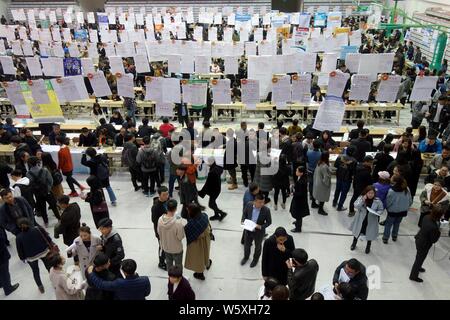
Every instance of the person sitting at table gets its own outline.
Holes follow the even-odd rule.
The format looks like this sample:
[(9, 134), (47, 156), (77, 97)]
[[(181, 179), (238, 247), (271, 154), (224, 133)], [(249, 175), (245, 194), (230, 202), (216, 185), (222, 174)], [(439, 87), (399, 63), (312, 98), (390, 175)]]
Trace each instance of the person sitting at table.
[[(99, 103), (97, 102), (95, 102), (93, 106), (92, 116), (98, 124), (99, 122), (100, 124), (100, 119), (104, 118), (104, 113), (101, 108)], [(105, 109), (107, 109), (106, 107)]]
[[(111, 123), (107, 123), (106, 120), (107, 119), (102, 118), (101, 120), (100, 118), (100, 126), (96, 128), (97, 132), (97, 136), (100, 137), (101, 132), (104, 128), (106, 131), (106, 138), (109, 139), (114, 140), (116, 132), (115, 128)], [(100, 143), (100, 138), (99, 141)]]
[(295, 135), (297, 133), (302, 132), (302, 128), (298, 125), (299, 121), (298, 119), (293, 119), (293, 123), (292, 125), (288, 127), (288, 135), (291, 136)]
[(117, 147), (122, 147), (124, 143), (124, 139), (127, 132), (126, 128), (124, 127), (122, 127), (119, 133), (117, 133), (114, 139), (114, 145)]
[(127, 129), (132, 126), (135, 126), (135, 122), (130, 116), (126, 116), (125, 119), (125, 120), (122, 125), (124, 127)]
[(27, 128), (23, 128), (21, 131), (21, 136), (23, 133), (23, 136), (22, 141), (27, 144), (31, 152), (31, 155), (36, 155), (36, 153), (40, 148), (40, 146), (37, 139), (33, 136), (33, 132), (29, 129)]
[(59, 136), (63, 137), (61, 138), (66, 138), (66, 133), (61, 131), (60, 125), (59, 124), (55, 124), (53, 125), (53, 129), (49, 134), (49, 141), (50, 145), (57, 145), (56, 137)]
[(18, 135), (18, 131), (15, 127), (12, 118), (9, 117), (5, 119), (6, 123), (3, 126), (5, 130), (11, 134), (11, 136)]
[(149, 121), (150, 120), (146, 117), (147, 118), (142, 119), (142, 126), (141, 124), (138, 128), (138, 132), (137, 133), (138, 137), (142, 138), (146, 136), (150, 136), (156, 132), (155, 128), (152, 128), (154, 127), (148, 125)]
[(413, 142), (417, 142), (419, 143), (426, 139), (427, 135), (427, 130), (425, 126), (420, 126), (418, 129), (418, 134), (413, 136)]
[(437, 139), (435, 135), (429, 135), (427, 139), (424, 140), (420, 143), (418, 148), (421, 153), (434, 153), (441, 154), (442, 152), (442, 145), (441, 140)]
[(117, 111), (114, 111), (110, 119), (110, 124), (117, 125), (123, 125), (124, 121), (124, 120), (120, 112), (116, 110)]
[(0, 144), (7, 145), (9, 145), (10, 144), (12, 135), (4, 128), (4, 125), (0, 124)]
[(320, 141), (322, 151), (329, 151), (337, 147), (337, 145), (336, 141), (332, 139), (331, 133), (329, 130), (325, 130), (321, 133), (321, 137), (319, 139), (319, 143)]
[(80, 147), (92, 147), (97, 145), (97, 138), (94, 133), (90, 131), (87, 127), (83, 127), (81, 130), (81, 135), (80, 133), (78, 145)]

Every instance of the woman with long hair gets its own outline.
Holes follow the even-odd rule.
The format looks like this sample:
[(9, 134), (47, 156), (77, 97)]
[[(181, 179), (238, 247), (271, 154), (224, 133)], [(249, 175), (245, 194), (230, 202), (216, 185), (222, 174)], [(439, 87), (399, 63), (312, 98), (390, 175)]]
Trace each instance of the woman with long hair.
[(378, 224), (380, 215), (383, 213), (384, 209), (383, 203), (376, 196), (375, 188), (371, 185), (368, 185), (354, 203), (356, 213), (351, 226), (353, 237), (353, 241), (350, 249), (355, 250), (359, 236), (361, 235), (365, 235), (367, 242), (365, 252), (370, 254), (371, 242), (377, 239), (378, 235)]
[(51, 189), (51, 193), (54, 197), (55, 203), (56, 206), (56, 199), (59, 199), (63, 194), (64, 196), (64, 192), (62, 184), (62, 180), (63, 178), (61, 172), (52, 157), (50, 153), (46, 152), (42, 152), (41, 158), (42, 166), (48, 170), (52, 176), (53, 180), (53, 186)]
[(90, 188), (90, 192), (85, 196), (80, 197), (90, 204), (91, 211), (96, 228), (100, 227), (99, 226), (99, 221), (104, 218), (109, 218), (109, 212), (107, 204), (103, 190), (101, 182), (96, 176), (92, 175), (87, 178), (86, 182)]
[(329, 215), (324, 209), (324, 203), (329, 201), (331, 190), (331, 172), (329, 164), (329, 152), (323, 152), (318, 163), (313, 176), (314, 181), (313, 186), (313, 198), (319, 202), (318, 214), (323, 215)]
[(301, 166), (296, 169), (295, 174), (297, 178), (293, 190), (293, 197), (290, 208), (290, 212), (292, 216), (295, 220), (294, 224), (295, 228), (290, 231), (293, 232), (302, 232), (302, 219), (310, 214), (309, 210), (308, 197), (308, 181), (307, 172), (305, 167)]

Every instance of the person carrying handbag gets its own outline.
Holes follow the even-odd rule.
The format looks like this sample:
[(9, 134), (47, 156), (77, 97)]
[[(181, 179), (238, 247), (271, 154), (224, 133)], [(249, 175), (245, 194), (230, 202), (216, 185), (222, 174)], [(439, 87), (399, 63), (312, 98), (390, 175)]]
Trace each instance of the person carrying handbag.
[(59, 253), (59, 248), (52, 240), (48, 233), (43, 228), (39, 226), (32, 227), (29, 219), (25, 218), (18, 219), (18, 225), (21, 232), (16, 237), (16, 245), (18, 254), (20, 259), (25, 262), (26, 261), (30, 266), (32, 270), (34, 279), (40, 292), (44, 294), (45, 290), (40, 277), (39, 265), (38, 264), (39, 259), (43, 262), (46, 269), (50, 272), (50, 259)]
[(86, 181), (90, 188), (90, 192), (86, 195), (82, 194), (79, 196), (84, 200), (90, 204), (91, 211), (97, 230), (99, 226), (99, 221), (105, 218), (109, 218), (109, 212), (108, 207), (102, 187), (101, 182), (96, 176), (90, 175)]

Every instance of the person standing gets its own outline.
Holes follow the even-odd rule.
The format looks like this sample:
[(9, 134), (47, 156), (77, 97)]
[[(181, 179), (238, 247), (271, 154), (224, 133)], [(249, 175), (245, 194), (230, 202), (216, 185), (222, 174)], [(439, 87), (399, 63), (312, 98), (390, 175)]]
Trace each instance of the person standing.
[(113, 229), (112, 224), (112, 220), (108, 218), (105, 218), (99, 221), (99, 230), (101, 234), (102, 246), (102, 251), (107, 255), (110, 260), (110, 271), (114, 273), (118, 278), (122, 278), (120, 271), (121, 263), (125, 256), (124, 249), (122, 244), (122, 240), (119, 234)]
[(141, 180), (140, 175), (140, 170), (139, 166), (136, 161), (137, 156), (138, 152), (138, 147), (135, 141), (137, 139), (133, 135), (127, 134), (124, 139), (125, 143), (124, 144), (124, 148), (122, 152), (122, 162), (124, 166), (127, 166), (131, 175), (131, 180), (136, 192), (142, 188), (137, 183), (138, 180)]
[(323, 152), (318, 163), (313, 176), (314, 181), (313, 188), (313, 198), (319, 202), (318, 214), (327, 216), (328, 214), (324, 209), (324, 203), (329, 201), (331, 190), (331, 173), (329, 165), (329, 152)]
[(449, 205), (449, 201), (448, 192), (444, 188), (445, 184), (444, 179), (436, 178), (432, 184), (426, 184), (420, 196), (421, 206), (420, 211), (420, 215), (418, 223), (418, 226), (421, 227), (423, 218), (427, 215), (432, 211), (433, 206), (438, 205), (443, 206), (447, 210)]
[[(98, 154), (94, 148), (90, 147), (82, 154), (81, 164), (90, 168), (90, 175), (98, 178), (101, 184), (102, 188), (106, 188), (112, 205), (115, 206), (117, 205), (117, 200), (113, 190), (110, 185), (109, 178), (109, 169), (108, 160), (105, 156)], [(86, 156), (90, 159), (88, 161)]]
[(4, 203), (0, 206), (0, 224), (1, 228), (8, 231), (17, 236), (21, 231), (18, 222), (20, 218), (27, 218), (33, 227), (36, 223), (34, 219), (34, 213), (32, 208), (24, 198), (20, 197), (15, 197), (10, 189), (4, 189), (0, 191), (0, 195)]
[(86, 277), (86, 271), (89, 265), (91, 265), (96, 257), (100, 253), (99, 249), (102, 243), (100, 238), (92, 234), (90, 229), (84, 222), (79, 229), (79, 236), (75, 238), (73, 242), (67, 250), (68, 257), (77, 257), (78, 263), (84, 280)]
[(278, 208), (278, 198), (281, 190), (282, 198), (281, 208), (285, 210), (285, 205), (287, 197), (289, 190), (289, 183), (290, 167), (287, 162), (286, 155), (282, 153), (278, 160), (278, 170), (276, 174), (272, 178), (272, 184), (274, 188), (274, 210), (276, 211)]
[(221, 176), (223, 172), (223, 168), (217, 165), (214, 158), (210, 157), (208, 160), (209, 170), (207, 178), (205, 183), (202, 189), (197, 194), (203, 199), (205, 195), (209, 195), (209, 201), (208, 206), (214, 211), (214, 215), (208, 219), (212, 220), (210, 221), (217, 220), (222, 221), (228, 214), (218, 208), (216, 201), (219, 196), (221, 192)]
[(296, 221), (294, 222), (295, 228), (290, 231), (293, 232), (302, 232), (302, 219), (310, 214), (309, 210), (308, 197), (308, 185), (306, 167), (299, 166), (296, 170), (296, 175), (297, 179), (294, 186), (293, 194), (293, 198), (291, 202), (290, 208), (290, 212), (292, 216)]
[[(144, 195), (149, 197), (155, 195), (155, 183), (159, 188), (160, 186), (158, 171), (158, 166), (161, 161), (159, 158), (159, 155), (156, 150), (153, 149), (150, 144), (151, 140), (150, 137), (144, 137), (143, 140), (144, 146), (138, 151), (136, 159), (137, 164), (139, 165), (142, 173), (142, 186)], [(150, 180), (150, 190), (149, 187), (149, 178)]]
[(169, 278), (168, 285), (168, 296), (169, 300), (182, 301), (191, 301), (195, 300), (195, 294), (190, 285), (188, 280), (183, 277), (182, 273), (183, 269), (179, 266), (175, 265), (169, 268), (168, 273)]
[(178, 166), (176, 171), (179, 178), (180, 188), (180, 193), (179, 191), (180, 198), (180, 202), (183, 207), (181, 213), (182, 218), (188, 218), (187, 206), (192, 203), (198, 203), (198, 194), (196, 184), (191, 181), (188, 176), (187, 171), (187, 167), (184, 163)]
[(69, 141), (67, 138), (65, 139), (59, 136), (55, 139), (60, 146), (60, 150), (58, 152), (58, 168), (66, 178), (66, 180), (71, 190), (70, 197), (78, 197), (79, 195), (75, 189), (74, 184), (78, 186), (82, 192), (86, 189), (77, 181), (77, 180), (73, 178), (73, 169), (74, 169), (71, 155), (69, 146)]
[(53, 242), (49, 235), (42, 227), (38, 226), (33, 227), (29, 219), (25, 218), (19, 218), (18, 225), (21, 231), (16, 237), (16, 242), (17, 252), (20, 260), (27, 261), (31, 268), (33, 273), (33, 277), (41, 293), (45, 292), (40, 276), (38, 261), (41, 260), (44, 264), (45, 268), (50, 272), (50, 262), (47, 256), (50, 251), (50, 245), (53, 245)]
[(90, 192), (85, 196), (83, 195), (80, 197), (90, 204), (91, 213), (95, 224), (97, 229), (99, 226), (99, 222), (105, 218), (109, 218), (109, 212), (108, 207), (100, 180), (95, 176), (90, 175), (86, 181), (90, 188)]
[(361, 194), (367, 186), (372, 185), (372, 171), (373, 157), (369, 155), (364, 158), (363, 163), (358, 163), (356, 167), (353, 182), (353, 195), (350, 201), (349, 212), (349, 216), (352, 217), (355, 215), (354, 204), (356, 200)]
[(262, 243), (265, 233), (266, 228), (272, 224), (270, 209), (265, 206), (265, 200), (263, 194), (257, 194), (253, 203), (248, 203), (244, 209), (242, 215), (241, 222), (243, 225), (245, 220), (249, 220), (253, 221), (256, 225), (254, 231), (245, 230), (244, 241), (244, 257), (241, 261), (241, 265), (244, 265), (248, 260), (250, 255), (250, 251), (252, 243), (255, 242), (255, 249), (252, 262), (251, 261), (250, 267), (252, 268), (256, 266), (258, 262), (259, 258), (261, 254)]
[(355, 150), (355, 146), (349, 146), (345, 154), (340, 155), (335, 162), (334, 166), (336, 169), (336, 186), (333, 201), (333, 207), (337, 207), (337, 211), (345, 211), (347, 210), (344, 206), (345, 201), (352, 182), (355, 170), (357, 164), (356, 160), (353, 156)]
[(435, 205), (432, 210), (431, 213), (423, 218), (421, 227), (415, 238), (416, 249), (417, 251), (415, 260), (410, 273), (409, 279), (413, 281), (420, 282), (424, 282), (419, 276), (419, 272), (425, 272), (425, 270), (422, 266), (425, 260), (432, 245), (438, 241), (440, 237), (441, 233), (439, 229), (439, 222), (442, 216), (445, 212), (445, 209), (439, 205)]
[(407, 216), (408, 211), (413, 202), (411, 194), (408, 188), (406, 180), (400, 176), (395, 176), (392, 180), (393, 184), (387, 194), (386, 201), (387, 218), (385, 221), (383, 239), (383, 243), (387, 245), (391, 232), (392, 227), (392, 239), (394, 242), (397, 240), (399, 228), (401, 222), (403, 218)]
[(353, 241), (350, 249), (354, 250), (356, 247), (358, 239), (361, 234), (365, 235), (367, 242), (366, 248), (365, 250), (366, 254), (370, 253), (371, 243), (372, 241), (377, 239), (378, 235), (378, 228), (379, 216), (383, 213), (384, 209), (383, 203), (376, 197), (375, 188), (372, 186), (367, 186), (355, 202), (356, 215), (352, 222), (351, 228), (353, 236)]
[(15, 169), (10, 174), (11, 178), (14, 182), (11, 188), (15, 197), (23, 197), (28, 203), (32, 209), (35, 208), (35, 201), (33, 192), (31, 189), (30, 184), (30, 180), (26, 177), (22, 177), (22, 172), (19, 170)]
[(194, 278), (201, 280), (205, 280), (203, 272), (211, 267), (212, 261), (210, 257), (211, 228), (209, 224), (208, 217), (205, 213), (202, 213), (199, 204), (192, 203), (187, 206), (188, 215), (187, 224), (184, 226), (187, 244), (185, 263), (185, 268), (194, 271)]
[(158, 226), (158, 222), (160, 218), (167, 212), (168, 201), (169, 197), (169, 193), (167, 187), (161, 186), (158, 190), (158, 197), (153, 198), (153, 205), (151, 209), (151, 218), (154, 228), (155, 235), (158, 241), (159, 245), (158, 252), (159, 260), (158, 267), (164, 270), (168, 270), (165, 262), (165, 253), (161, 246), (161, 240), (158, 231), (157, 232)]
[[(272, 182), (272, 174), (263, 173), (266, 171), (270, 171), (269, 169), (272, 165), (272, 160), (270, 156), (270, 149), (266, 140), (261, 139), (259, 142), (259, 146), (260, 148), (257, 154), (257, 161), (255, 175), (255, 181), (258, 185), (260, 189), (260, 192), (264, 195), (266, 204), (270, 202), (269, 194), (273, 187)], [(268, 146), (264, 148), (264, 144)]]
[(367, 284), (368, 280), (366, 273), (366, 269), (364, 265), (356, 259), (352, 258), (341, 263), (336, 269), (333, 278), (332, 282), (334, 287), (337, 288), (340, 283), (345, 282), (349, 283), (351, 287), (354, 294), (355, 298), (362, 300), (367, 300), (369, 289)]
[(83, 291), (85, 284), (82, 284), (80, 288), (73, 287), (69, 288), (67, 284), (70, 280), (67, 274), (64, 269), (64, 266), (66, 259), (60, 255), (55, 255), (50, 261), (51, 268), (49, 274), (50, 281), (55, 291), (56, 300), (83, 300), (84, 296)]
[(162, 216), (158, 218), (156, 231), (158, 235), (161, 249), (164, 253), (165, 261), (164, 265), (168, 268), (174, 265), (183, 267), (182, 261), (183, 255), (183, 246), (182, 241), (185, 236), (185, 232), (184, 227), (180, 218), (176, 216), (177, 205), (177, 201), (173, 199), (167, 200), (167, 210)]
[[(93, 271), (97, 277), (105, 281), (113, 281), (117, 278), (112, 272), (108, 270), (110, 264), (109, 259), (103, 252), (99, 252), (95, 257), (92, 263), (88, 264), (94, 266)], [(99, 289), (94, 287), (92, 283), (89, 279), (87, 269), (86, 269), (82, 276), (86, 279), (89, 286), (86, 290), (85, 300), (105, 300), (109, 301), (114, 300), (114, 293), (110, 291), (104, 290)]]
[(310, 196), (312, 200), (311, 208), (317, 208), (319, 207), (314, 198), (313, 195), (314, 173), (318, 163), (321, 157), (320, 144), (320, 143), (317, 139), (313, 141), (313, 149), (308, 149), (306, 153), (307, 164), (308, 180), (309, 184), (308, 186), (310, 194)]
[(234, 190), (238, 188), (237, 181), (236, 167), (238, 166), (237, 161), (237, 141), (234, 135), (234, 131), (230, 127), (226, 133), (228, 140), (225, 147), (224, 162), (224, 170), (227, 170), (230, 175), (231, 179), (231, 183), (228, 188), (228, 190)]
[(295, 247), (294, 241), (292, 236), (287, 234), (286, 230), (282, 227), (278, 227), (275, 231), (274, 234), (264, 241), (262, 256), (262, 275), (265, 281), (270, 277), (277, 279), (280, 284), (287, 285), (287, 274), (288, 270), (285, 261), (291, 258), (291, 254)]
[(18, 289), (19, 283), (12, 285), (11, 283), (11, 279), (9, 271), (9, 261), (11, 256), (7, 248), (7, 244), (8, 240), (7, 240), (5, 232), (0, 232), (0, 285), (3, 289), (5, 296), (9, 295), (13, 292)]
[(313, 259), (308, 260), (308, 253), (303, 249), (296, 249), (292, 251), (292, 258), (285, 262), (288, 269), (288, 272), (289, 300), (304, 300), (311, 296), (314, 292), (317, 275), (319, 268), (317, 261)]
[(57, 238), (57, 235), (62, 234), (63, 236), (63, 241), (65, 245), (69, 246), (73, 243), (74, 239), (78, 237), (79, 234), (80, 222), (81, 219), (80, 208), (77, 202), (69, 203), (70, 199), (68, 195), (64, 195), (58, 199), (58, 205), (62, 210), (60, 222), (54, 227), (55, 238)]
[(57, 209), (57, 199), (63, 195), (64, 195), (64, 190), (62, 185), (63, 179), (62, 174), (57, 165), (53, 159), (51, 154), (47, 152), (37, 152), (37, 156), (40, 161), (43, 168), (47, 169), (53, 179), (53, 183), (49, 195), (49, 199), (53, 203), (49, 206)]

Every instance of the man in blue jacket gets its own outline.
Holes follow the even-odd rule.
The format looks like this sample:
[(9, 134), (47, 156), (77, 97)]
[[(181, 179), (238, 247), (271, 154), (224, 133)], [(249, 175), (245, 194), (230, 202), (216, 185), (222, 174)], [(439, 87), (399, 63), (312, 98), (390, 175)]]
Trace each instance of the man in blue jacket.
[(125, 278), (123, 279), (119, 278), (113, 281), (106, 281), (97, 276), (93, 271), (93, 266), (88, 267), (88, 277), (93, 286), (99, 289), (109, 291), (113, 291), (117, 300), (145, 300), (145, 297), (149, 295), (151, 291), (151, 287), (149, 279), (147, 276), (140, 276), (136, 273), (137, 265), (135, 261), (131, 259), (126, 259), (122, 261), (121, 268)]

